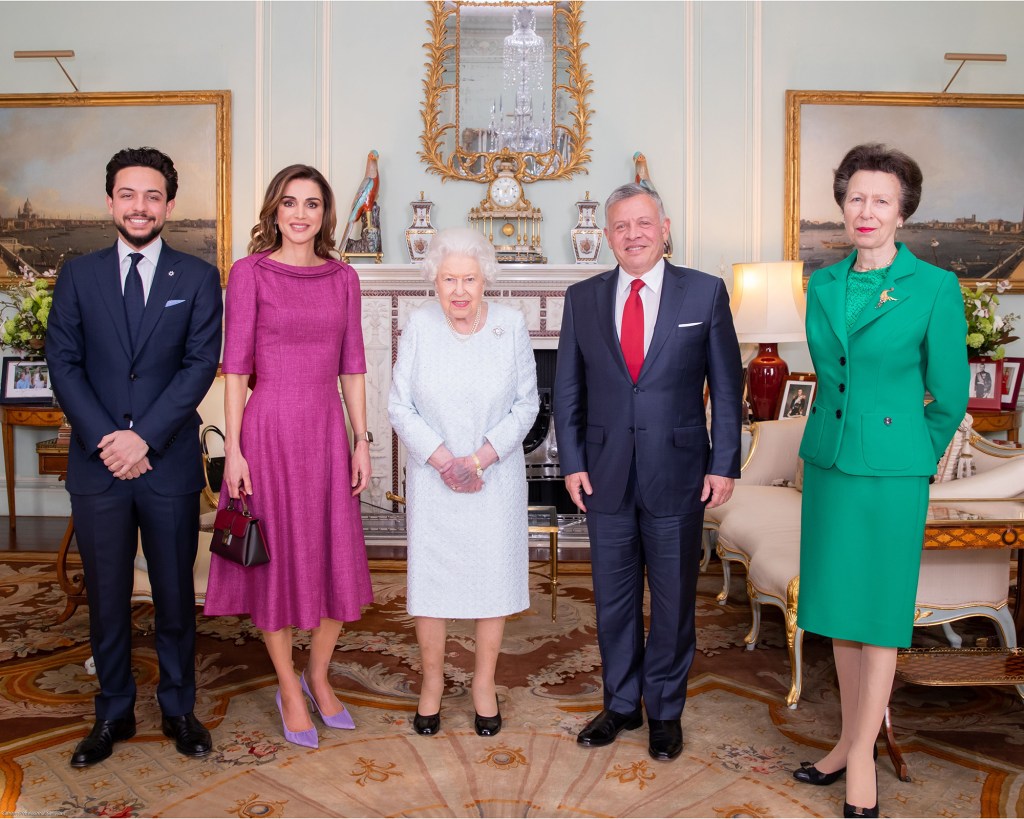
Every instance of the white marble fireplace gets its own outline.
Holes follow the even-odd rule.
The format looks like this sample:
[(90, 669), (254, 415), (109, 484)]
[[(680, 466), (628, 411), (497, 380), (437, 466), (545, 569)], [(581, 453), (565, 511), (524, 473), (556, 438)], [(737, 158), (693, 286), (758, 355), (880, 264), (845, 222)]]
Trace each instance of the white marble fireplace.
[[(370, 488), (363, 496), (364, 501), (387, 510), (398, 510), (385, 498), (388, 490), (402, 495), (402, 471), (405, 461), (404, 448), (392, 431), (387, 414), (387, 401), (391, 383), (391, 369), (397, 353), (397, 341), (410, 311), (435, 296), (432, 283), (424, 280), (415, 265), (356, 265), (361, 281), (363, 330), (367, 361), (367, 400), (368, 426), (375, 436), (371, 449), (373, 477)], [(524, 314), (535, 349), (556, 349), (560, 329), (565, 290), (571, 284), (605, 270), (601, 265), (504, 265), (495, 287), (487, 290), (486, 298), (519, 308)]]

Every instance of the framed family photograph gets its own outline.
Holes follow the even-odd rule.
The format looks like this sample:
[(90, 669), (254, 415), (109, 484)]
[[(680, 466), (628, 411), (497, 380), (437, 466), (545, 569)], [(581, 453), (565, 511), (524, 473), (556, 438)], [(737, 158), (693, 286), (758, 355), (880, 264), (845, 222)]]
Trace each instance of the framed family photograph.
[(1016, 357), (1005, 357), (1002, 361), (1003, 366), (1001, 382), (1002, 386), (1001, 395), (1001, 410), (1015, 410), (1020, 396), (1022, 380), (1022, 373), (1024, 373), (1024, 358)]
[(812, 91), (788, 90), (786, 96), (786, 137), (784, 258), (804, 261), (804, 275), (844, 259), (853, 249), (842, 223), (841, 211), (832, 194), (833, 172), (849, 149), (865, 142), (880, 142), (908, 153), (921, 167), (924, 180), (921, 204), (897, 235), (918, 258), (955, 273), (963, 282), (1010, 279), (1013, 292), (1024, 292), (1024, 217), (1019, 182), (1024, 173), (1024, 95), (998, 95)]
[(164, 227), (163, 238), (173, 247), (204, 259), (218, 267), (225, 285), (231, 259), (230, 202), (231, 112), (230, 91), (152, 92), (0, 95), (0, 140), (4, 158), (0, 170), (0, 288), (23, 284), (23, 273), (58, 272), (66, 260), (112, 245), (117, 235), (106, 205), (105, 168), (111, 157), (122, 148), (153, 146), (172, 158), (180, 179), (174, 210)]
[(1003, 361), (994, 361), (988, 358), (969, 359), (970, 375), (970, 388), (968, 404), (968, 410), (1000, 410), (1002, 401), (1003, 369)]
[(812, 404), (816, 386), (816, 379), (789, 378), (786, 382), (782, 392), (778, 416), (780, 420), (789, 418), (806, 417)]
[(18, 357), (4, 357), (0, 390), (0, 403), (11, 404), (47, 404), (52, 402), (53, 394), (47, 362), (41, 359), (26, 359)]

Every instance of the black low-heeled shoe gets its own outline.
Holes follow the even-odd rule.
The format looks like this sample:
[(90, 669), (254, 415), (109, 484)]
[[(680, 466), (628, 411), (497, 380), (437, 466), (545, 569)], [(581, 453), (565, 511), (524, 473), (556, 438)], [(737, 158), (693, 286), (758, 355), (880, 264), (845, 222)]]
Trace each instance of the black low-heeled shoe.
[(417, 734), (424, 735), (434, 735), (440, 732), (440, 712), (433, 715), (425, 716), (416, 711), (413, 721), (413, 727)]
[[(877, 767), (875, 771), (876, 795), (876, 805), (872, 808), (864, 808), (851, 805), (844, 801), (843, 814), (844, 818), (863, 817), (866, 819), (875, 819), (879, 816), (878, 782)], [(874, 750), (874, 759), (877, 760), (877, 744)]]
[[(836, 771), (831, 773), (824, 773), (819, 770), (812, 764), (806, 761), (802, 761), (799, 768), (793, 772), (793, 778), (798, 781), (804, 783), (819, 786), (828, 786), (833, 784), (846, 773), (846, 766)], [(877, 760), (878, 755), (877, 746), (873, 749), (873, 758)]]
[(870, 819), (879, 817), (879, 807), (876, 799), (876, 805), (872, 808), (863, 808), (851, 805), (844, 801), (843, 812), (844, 818), (863, 817)]
[(817, 769), (814, 765), (809, 762), (803, 761), (798, 769), (793, 772), (793, 778), (800, 782), (817, 786), (828, 786), (833, 784), (841, 778), (846, 772), (846, 766), (832, 773), (824, 773)]
[(500, 732), (502, 725), (502, 719), (498, 702), (496, 696), (496, 707), (498, 710), (496, 715), (492, 717), (483, 717), (475, 712), (474, 728), (477, 735), (487, 737), (493, 736)]

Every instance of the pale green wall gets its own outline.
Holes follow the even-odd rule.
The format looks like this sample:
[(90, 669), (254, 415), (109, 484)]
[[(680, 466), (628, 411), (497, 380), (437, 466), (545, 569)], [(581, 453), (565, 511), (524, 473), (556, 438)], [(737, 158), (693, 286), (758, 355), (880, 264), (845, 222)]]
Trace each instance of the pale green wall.
[[(586, 58), (594, 83), (590, 174), (567, 181), (534, 184), (527, 193), (544, 211), (543, 238), (551, 263), (571, 261), (568, 232), (577, 219), (574, 204), (588, 189), (596, 199), (632, 177), (632, 153), (643, 149), (672, 221), (676, 260), (730, 277), (732, 261), (781, 258), (783, 225), (784, 96), (786, 89), (941, 91), (955, 67), (942, 59), (946, 51), (1006, 52), (1008, 63), (968, 65), (954, 84), (955, 93), (1024, 93), (1024, 2), (620, 2), (609, 0), (584, 6)], [(343, 203), (349, 203), (370, 147), (380, 150), (385, 261), (405, 263), (404, 230), (412, 219), (409, 203), (423, 189), (435, 203), (435, 226), (463, 224), (467, 210), (483, 197), (482, 185), (440, 181), (419, 162), (420, 108), (428, 5), (421, 2), (243, 2), (0, 2), (0, 93), (67, 92), (68, 84), (54, 63), (12, 59), (15, 49), (71, 48), (77, 52), (67, 68), (84, 91), (230, 89), (233, 97), (232, 206), (234, 257), (242, 256), (263, 188), (275, 170), (291, 162), (310, 162), (324, 169)], [(34, 473), (33, 432), (19, 431), (19, 487), (45, 484)], [(794, 370), (810, 366), (804, 345), (784, 345), (783, 353)], [(1024, 296), (1008, 298), (1006, 308), (1024, 313)], [(30, 514), (33, 501), (18, 492), (22, 510)]]

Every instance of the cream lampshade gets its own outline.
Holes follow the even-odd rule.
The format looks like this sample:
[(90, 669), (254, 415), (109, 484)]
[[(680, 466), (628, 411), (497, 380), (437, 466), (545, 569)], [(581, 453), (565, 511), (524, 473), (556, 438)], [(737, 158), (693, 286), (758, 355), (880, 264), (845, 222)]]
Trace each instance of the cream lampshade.
[(762, 263), (733, 263), (734, 283), (731, 304), (739, 342), (759, 344), (758, 354), (748, 366), (748, 388), (754, 421), (776, 418), (780, 393), (789, 374), (788, 366), (778, 355), (777, 345), (781, 342), (801, 341), (805, 339), (804, 319), (806, 306), (802, 279), (803, 261), (782, 261)]

